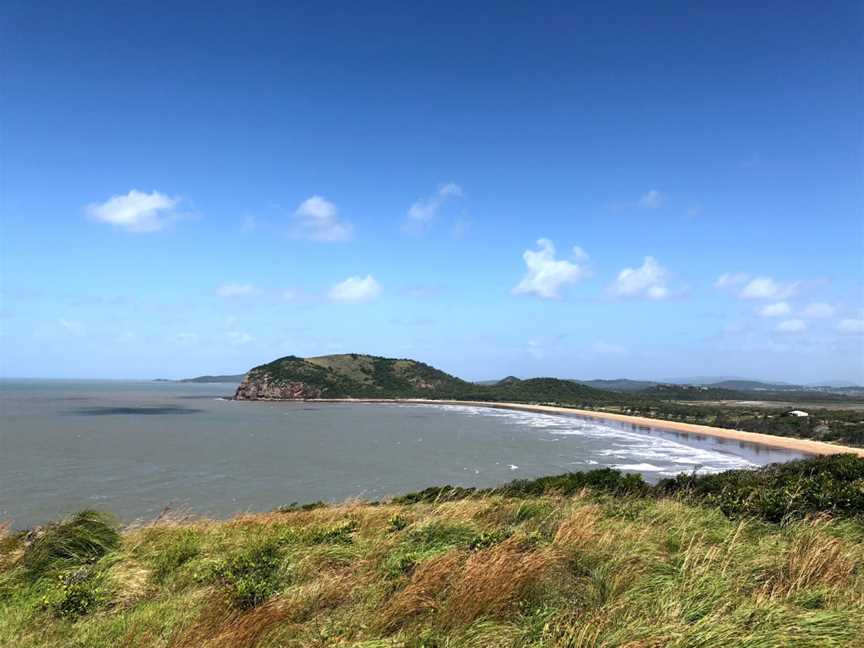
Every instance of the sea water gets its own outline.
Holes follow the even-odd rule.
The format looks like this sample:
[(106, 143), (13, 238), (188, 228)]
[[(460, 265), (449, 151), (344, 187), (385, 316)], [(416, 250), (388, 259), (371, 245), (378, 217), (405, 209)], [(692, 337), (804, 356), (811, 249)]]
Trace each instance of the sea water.
[(167, 508), (199, 515), (226, 516), (239, 512), (268, 510), (294, 502), (339, 501), (348, 498), (379, 499), (434, 485), (495, 486), (514, 479), (607, 467), (640, 473), (650, 482), (682, 472), (710, 472), (750, 467), (797, 458), (801, 454), (742, 442), (586, 418), (463, 406), (231, 401), (236, 385), (110, 381), (5, 380), (0, 381), (0, 521), (10, 521), (17, 528), (38, 524), (87, 507), (112, 511), (125, 521), (154, 518)]

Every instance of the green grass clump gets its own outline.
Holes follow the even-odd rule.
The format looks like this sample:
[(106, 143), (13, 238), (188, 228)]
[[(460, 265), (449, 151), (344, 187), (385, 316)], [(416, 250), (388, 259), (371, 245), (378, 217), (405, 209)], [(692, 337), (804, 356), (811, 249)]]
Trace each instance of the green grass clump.
[(282, 556), (279, 546), (273, 543), (266, 542), (255, 544), (225, 559), (215, 570), (216, 581), (223, 588), (230, 603), (234, 608), (249, 609), (261, 604), (277, 592), (283, 583)]
[(58, 524), (50, 525), (40, 532), (32, 543), (26, 549), (21, 560), (22, 565), (30, 575), (37, 578), (59, 569), (92, 563), (119, 546), (120, 538), (116, 522), (111, 515), (94, 511), (86, 510)]

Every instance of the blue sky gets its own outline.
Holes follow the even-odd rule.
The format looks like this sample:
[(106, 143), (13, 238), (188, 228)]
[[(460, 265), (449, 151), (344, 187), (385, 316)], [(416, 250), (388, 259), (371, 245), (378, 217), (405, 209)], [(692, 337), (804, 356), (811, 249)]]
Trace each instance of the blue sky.
[(728, 375), (795, 381), (864, 380), (864, 213), (862, 209), (862, 11), (860, 3), (662, 3), (649, 11), (643, 3), (416, 4), (412, 3), (168, 3), (12, 3), (2, 9), (2, 190), (0, 244), (0, 372), (7, 376), (152, 378), (239, 372), (279, 356), (358, 352), (420, 359), (468, 379), (538, 375), (653, 378)]

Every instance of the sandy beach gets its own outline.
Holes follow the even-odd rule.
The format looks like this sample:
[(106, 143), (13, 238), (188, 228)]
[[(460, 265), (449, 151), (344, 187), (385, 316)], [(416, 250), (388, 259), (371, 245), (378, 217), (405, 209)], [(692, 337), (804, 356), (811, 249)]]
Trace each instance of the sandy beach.
[(310, 402), (377, 403), (417, 404), (422, 405), (454, 405), (484, 407), (550, 414), (569, 415), (602, 420), (615, 421), (633, 425), (703, 436), (708, 436), (757, 444), (770, 447), (788, 449), (814, 455), (824, 455), (850, 453), (864, 457), (864, 448), (857, 448), (804, 439), (779, 436), (658, 419), (555, 406), (499, 402), (413, 399), (310, 399)]

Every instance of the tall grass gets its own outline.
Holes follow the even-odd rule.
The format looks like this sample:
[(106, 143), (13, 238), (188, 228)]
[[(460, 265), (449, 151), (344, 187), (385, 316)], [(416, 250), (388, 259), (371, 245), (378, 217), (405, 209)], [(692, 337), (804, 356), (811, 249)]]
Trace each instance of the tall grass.
[[(723, 480), (712, 480), (705, 492), (627, 492), (604, 475), (593, 489), (567, 477), (460, 497), (419, 497), (387, 503), (285, 508), (282, 512), (243, 515), (228, 521), (163, 521), (119, 533), (110, 518), (87, 512), (32, 534), (7, 534), (0, 542), (8, 558), (0, 564), (0, 646), (41, 647), (263, 647), (445, 648), (708, 647), (864, 646), (864, 519), (832, 504), (833, 514), (783, 515), (779, 523), (736, 511), (727, 515), (705, 497)], [(814, 479), (836, 494), (835, 475)], [(726, 476), (736, 494), (743, 480)], [(807, 466), (792, 469), (793, 482)]]
[(39, 577), (61, 568), (92, 563), (119, 545), (120, 537), (115, 519), (107, 514), (89, 510), (85, 510), (58, 524), (51, 525), (36, 532), (35, 538), (25, 550), (21, 560), (22, 565), (33, 577)]

